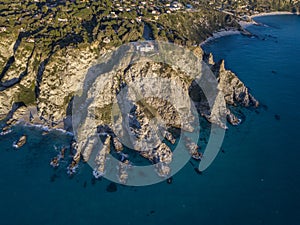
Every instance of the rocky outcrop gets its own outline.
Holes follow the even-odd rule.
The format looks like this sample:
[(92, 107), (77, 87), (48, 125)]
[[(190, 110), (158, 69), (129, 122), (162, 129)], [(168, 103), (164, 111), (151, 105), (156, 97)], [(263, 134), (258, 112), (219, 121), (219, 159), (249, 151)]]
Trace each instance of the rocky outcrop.
[[(136, 151), (142, 156), (155, 164), (157, 174), (162, 177), (167, 177), (172, 169), (168, 166), (172, 162), (173, 154), (166, 141), (173, 145), (177, 142), (169, 128), (181, 129), (186, 132), (193, 132), (195, 119), (191, 110), (193, 104), (201, 115), (209, 121), (227, 129), (226, 123), (222, 118), (227, 118), (231, 124), (236, 125), (241, 122), (223, 103), (225, 98), (227, 105), (258, 106), (256, 99), (250, 94), (248, 89), (238, 78), (234, 73), (225, 69), (224, 61), (215, 63), (212, 56), (203, 55), (209, 66), (201, 65), (203, 71), (212, 69), (218, 81), (215, 91), (216, 95), (210, 95), (206, 96), (196, 82), (203, 82), (209, 84), (210, 80), (202, 77), (187, 76), (183, 70), (163, 63), (142, 61), (131, 63), (132, 58), (120, 58), (116, 65), (105, 69), (105, 63), (109, 64), (110, 60), (118, 58), (120, 56), (108, 54), (104, 62), (99, 62), (94, 66), (96, 55), (91, 52), (92, 46), (79, 52), (75, 49), (59, 50), (50, 56), (41, 57), (39, 65), (32, 68), (32, 64), (28, 63), (28, 75), (21, 80), (19, 84), (1, 92), (1, 98), (5, 101), (15, 101), (10, 97), (29, 89), (34, 94), (33, 98), (14, 111), (12, 118), (16, 120), (23, 120), (30, 123), (41, 124), (57, 128), (64, 128), (67, 115), (74, 113), (70, 107), (74, 95), (80, 96), (84, 102), (80, 102), (78, 110), (86, 113), (77, 130), (76, 153), (68, 170), (72, 175), (81, 157), (85, 162), (94, 161), (95, 165), (94, 176), (99, 177), (105, 173), (106, 160), (111, 148), (111, 142), (117, 153), (123, 151), (124, 145)], [(178, 58), (177, 62), (183, 65), (184, 70), (191, 74), (196, 73), (181, 54), (171, 52), (172, 57)], [(127, 171), (129, 164), (119, 164), (119, 181), (125, 184), (128, 178)], [(196, 159), (202, 159), (196, 143), (187, 143), (186, 147), (189, 153)], [(106, 136), (103, 147), (99, 149), (95, 149), (99, 140), (99, 135)], [(38, 87), (38, 93), (34, 92), (34, 88), (28, 85), (36, 80)], [(202, 50), (194, 49), (198, 57), (203, 54)], [(82, 85), (88, 89), (81, 90)], [(3, 113), (11, 109), (7, 107)], [(86, 101), (87, 97), (93, 101)], [(2, 109), (6, 105), (1, 105)], [(90, 158), (94, 154), (95, 158)]]
[[(231, 71), (226, 69), (224, 60), (221, 60), (215, 64), (212, 53), (209, 54), (204, 54), (203, 58), (211, 68), (215, 75), (218, 80), (218, 87), (222, 92), (226, 102), (229, 105), (237, 106), (240, 105), (244, 107), (259, 107), (259, 101), (255, 99), (243, 82)], [(233, 125), (237, 125), (242, 121), (236, 116), (227, 108), (226, 113), (228, 122)]]
[(23, 135), (18, 141), (13, 144), (13, 147), (17, 149), (22, 147), (22, 146), (26, 144), (27, 138), (27, 136)]
[[(87, 89), (87, 93), (82, 93), (81, 97), (85, 95), (93, 99), (86, 110), (87, 114), (79, 124), (78, 135), (78, 148), (76, 156), (81, 155), (84, 161), (88, 161), (93, 151), (93, 145), (96, 143), (95, 134), (111, 136), (116, 151), (119, 152), (123, 149), (122, 143), (138, 152), (142, 156), (157, 164), (157, 172), (159, 176), (167, 176), (170, 171), (167, 166), (172, 160), (172, 151), (163, 141), (165, 136), (169, 142), (174, 144), (175, 140), (172, 135), (168, 130), (168, 127), (175, 127), (184, 129), (188, 131), (193, 129), (191, 123), (194, 119), (190, 112), (191, 103), (188, 94), (190, 82), (181, 72), (173, 68), (162, 63), (141, 62), (129, 65), (124, 58), (120, 67), (114, 71), (108, 71), (96, 77), (94, 84)], [(102, 149), (98, 154), (97, 159), (98, 170), (94, 172), (96, 177), (104, 173), (104, 167), (106, 155), (101, 152), (107, 152)], [(120, 180), (126, 180), (126, 174), (124, 171), (124, 166), (120, 164)], [(85, 98), (84, 101), (78, 103), (79, 108), (85, 102)], [(95, 67), (93, 72), (97, 73), (97, 67)]]
[[(77, 156), (82, 155), (84, 161), (88, 161), (93, 151), (93, 145), (96, 141), (95, 134), (111, 136), (116, 152), (122, 151), (123, 145), (136, 151), (142, 156), (155, 164), (157, 174), (162, 177), (167, 177), (172, 169), (168, 166), (172, 162), (173, 154), (169, 146), (165, 144), (164, 140), (174, 145), (176, 141), (168, 128), (177, 128), (189, 132), (193, 131), (193, 123), (195, 119), (191, 112), (192, 101), (199, 113), (209, 121), (227, 129), (222, 117), (227, 118), (231, 124), (236, 125), (241, 122), (222, 102), (226, 101), (228, 105), (258, 106), (258, 102), (249, 93), (248, 89), (232, 72), (225, 69), (224, 62), (215, 63), (210, 55), (208, 62), (218, 81), (216, 89), (217, 95), (205, 95), (196, 82), (182, 71), (162, 63), (142, 61), (128, 65), (127, 58), (119, 62), (121, 66), (96, 77), (93, 84), (84, 95), (94, 100), (88, 106), (84, 119), (80, 124)], [(201, 160), (202, 155), (199, 151), (199, 146), (187, 139), (186, 148), (193, 158)], [(119, 181), (123, 183), (128, 179), (127, 165), (119, 164)], [(94, 173), (96, 177), (104, 173), (106, 154), (100, 154), (103, 150), (98, 153), (101, 155), (101, 170)], [(104, 67), (96, 67), (92, 69), (97, 75), (97, 69)], [(203, 77), (202, 82), (208, 82)], [(78, 106), (86, 103), (82, 102)]]
[(223, 92), (226, 102), (231, 105), (235, 105), (240, 104), (243, 106), (247, 107), (252, 106), (257, 107), (259, 106), (259, 102), (249, 93), (249, 90), (233, 72), (225, 69), (225, 64), (224, 60), (222, 60), (216, 64), (212, 68), (216, 75), (219, 82), (219, 87), (222, 92)]
[[(73, 175), (81, 158), (85, 162), (93, 161), (95, 165), (94, 172), (95, 177), (102, 176), (105, 172), (106, 159), (110, 152), (112, 143), (117, 153), (121, 153), (125, 146), (134, 150), (142, 156), (155, 164), (157, 174), (162, 177), (167, 177), (171, 171), (170, 164), (173, 158), (173, 154), (170, 147), (176, 143), (175, 135), (170, 130), (177, 129), (187, 132), (193, 132), (195, 128), (195, 117), (192, 111), (192, 105), (204, 117), (210, 122), (218, 125), (223, 128), (227, 128), (225, 118), (233, 125), (239, 124), (240, 120), (223, 103), (225, 99), (227, 105), (258, 106), (256, 99), (250, 94), (248, 89), (233, 72), (226, 70), (223, 61), (215, 63), (211, 55), (205, 55), (200, 47), (193, 49), (193, 57), (204, 58), (208, 65), (202, 64), (191, 65), (184, 51), (171, 50), (165, 49), (165, 63), (142, 60), (135, 62), (134, 56), (124, 58), (122, 54), (103, 49), (99, 52), (106, 57), (100, 62), (96, 60), (98, 54), (94, 50), (99, 48), (99, 43), (95, 42), (79, 49), (73, 48), (67, 48), (57, 49), (47, 53), (40, 52), (32, 46), (21, 41), (16, 48), (9, 50), (5, 48), (0, 49), (10, 53), (5, 55), (9, 63), (9, 58), (13, 57), (15, 62), (2, 72), (2, 84), (8, 81), (19, 79), (17, 83), (4, 89), (0, 93), (0, 117), (29, 123), (45, 125), (52, 128), (72, 128), (72, 114), (76, 113), (72, 107), (76, 102), (74, 95), (83, 101), (78, 103), (78, 112), (85, 113), (83, 119), (79, 118), (80, 126), (76, 130), (77, 142), (74, 146), (76, 153), (71, 164), (68, 168), (68, 173)], [(205, 93), (198, 84), (203, 83), (203, 87), (209, 87), (212, 81), (206, 77), (198, 76), (201, 72), (210, 72), (213, 71), (218, 81), (214, 90)], [(196, 159), (201, 159), (199, 148), (196, 143), (187, 143), (186, 147), (188, 152)], [(121, 183), (126, 183), (128, 176), (127, 171), (129, 164), (119, 164), (119, 179)], [(95, 147), (100, 141), (99, 136), (105, 136), (104, 146), (100, 149)], [(182, 67), (167, 65), (172, 60)], [(26, 75), (19, 77), (26, 70)]]
[[(108, 136), (105, 141), (103, 146), (98, 153), (95, 159), (96, 166), (95, 171), (98, 175), (103, 175), (105, 172), (105, 168), (106, 158), (107, 156), (110, 152), (110, 146), (111, 136)], [(88, 159), (86, 158), (90, 156), (86, 154), (82, 157), (86, 160)]]

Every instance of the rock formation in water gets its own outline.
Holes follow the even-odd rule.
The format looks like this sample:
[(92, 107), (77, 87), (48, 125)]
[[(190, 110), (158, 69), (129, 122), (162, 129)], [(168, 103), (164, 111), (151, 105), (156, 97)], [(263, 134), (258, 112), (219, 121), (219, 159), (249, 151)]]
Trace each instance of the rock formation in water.
[[(222, 92), (224, 96), (225, 100), (227, 104), (235, 106), (240, 105), (246, 107), (252, 106), (253, 107), (258, 107), (259, 103), (252, 95), (249, 90), (239, 78), (231, 71), (226, 69), (224, 60), (221, 60), (217, 63), (215, 63), (212, 54), (204, 54), (204, 59), (210, 67), (216, 76), (219, 84), (218, 87)], [(230, 123), (234, 125), (238, 125), (241, 121), (227, 108), (227, 118)]]
[[(106, 156), (110, 153), (111, 145), (118, 154), (123, 154), (124, 142), (142, 156), (155, 164), (158, 176), (167, 177), (170, 171), (169, 165), (172, 160), (173, 154), (169, 146), (162, 139), (174, 145), (176, 141), (176, 128), (191, 133), (194, 129), (195, 118), (190, 109), (194, 105), (199, 115), (225, 129), (227, 123), (221, 119), (225, 116), (231, 124), (236, 125), (241, 122), (223, 102), (229, 105), (256, 106), (260, 103), (249, 93), (248, 89), (234, 73), (225, 69), (224, 61), (214, 62), (212, 55), (207, 55), (197, 46), (214, 32), (223, 29), (241, 29), (234, 16), (214, 10), (208, 12), (201, 4), (198, 10), (166, 14), (155, 20), (144, 18), (139, 21), (124, 17), (121, 22), (118, 18), (110, 18), (105, 13), (101, 2), (90, 1), (86, 3), (89, 7), (79, 8), (71, 2), (68, 6), (58, 3), (57, 8), (66, 10), (71, 7), (77, 13), (68, 15), (68, 19), (59, 18), (61, 10), (55, 10), (56, 6), (42, 7), (46, 3), (34, 4), (30, 7), (36, 6), (35, 15), (28, 11), (25, 19), (17, 21), (14, 15), (22, 16), (25, 12), (19, 4), (12, 1), (11, 6), (0, 11), (0, 19), (3, 24), (0, 30), (0, 65), (1, 69), (0, 80), (0, 120), (4, 119), (7, 125), (1, 134), (7, 133), (12, 125), (19, 121), (72, 131), (73, 99), (87, 83), (86, 76), (101, 63), (98, 58), (109, 60), (117, 46), (142, 39), (143, 24), (150, 24), (154, 38), (183, 45), (192, 50), (199, 59), (203, 59), (216, 76), (218, 83), (215, 96), (205, 96), (197, 84), (197, 77), (188, 77), (187, 73), (196, 73), (181, 54), (171, 54), (175, 61), (182, 64), (184, 71), (164, 63), (152, 62), (142, 62), (128, 65), (128, 62), (121, 62), (121, 67), (117, 70), (102, 71), (103, 76), (95, 77), (94, 83), (102, 86), (95, 86), (85, 94), (96, 98), (86, 109), (91, 109), (83, 121), (77, 134), (77, 143), (73, 146), (76, 151), (68, 173), (73, 174), (80, 159), (87, 161), (92, 160), (95, 165), (94, 176), (101, 176), (105, 171)], [(126, 184), (129, 161), (123, 160), (118, 167), (120, 182)], [(201, 155), (195, 142), (185, 145), (194, 158), (200, 159)], [(92, 148), (98, 141), (100, 135), (104, 145), (91, 160)], [(144, 88), (137, 92), (129, 85), (135, 84)], [(138, 82), (151, 78), (147, 85)], [(101, 91), (97, 96), (92, 96), (96, 89)], [(152, 92), (154, 96), (145, 97), (146, 93)], [(115, 100), (119, 108), (114, 112)], [(86, 13), (79, 13), (81, 9), (86, 9)], [(127, 86), (129, 87), (126, 94), (122, 95)], [(169, 83), (160, 82), (163, 78)], [(121, 113), (126, 111), (128, 116)]]
[[(133, 149), (156, 165), (158, 176), (167, 177), (170, 172), (169, 164), (172, 162), (173, 154), (169, 146), (164, 143), (164, 138), (173, 146), (176, 140), (170, 129), (179, 129), (189, 132), (193, 132), (195, 119), (191, 111), (191, 105), (194, 104), (199, 114), (206, 118), (209, 122), (214, 123), (223, 128), (227, 128), (225, 121), (221, 121), (222, 116), (227, 116), (227, 120), (234, 125), (238, 125), (241, 121), (226, 106), (222, 101), (229, 105), (240, 105), (246, 107), (252, 106), (257, 107), (259, 103), (249, 92), (248, 88), (240, 81), (234, 73), (225, 69), (223, 61), (215, 64), (211, 56), (203, 55), (218, 81), (218, 90), (222, 95), (217, 93), (211, 100), (209, 96), (204, 96), (194, 80), (182, 71), (162, 63), (142, 61), (129, 65), (125, 62), (121, 62), (121, 68), (115, 71), (108, 71), (95, 78), (94, 83), (84, 96), (89, 96), (93, 101), (88, 107), (86, 116), (80, 122), (78, 134), (76, 159), (81, 155), (84, 161), (89, 162), (96, 142), (98, 135), (106, 137), (105, 143), (98, 153), (95, 173), (97, 176), (104, 173), (107, 153), (109, 153), (107, 140), (112, 138), (115, 151), (119, 153), (123, 150), (122, 144)], [(201, 159), (202, 154), (198, 151), (199, 146), (185, 138), (187, 141), (186, 148), (194, 159)], [(126, 170), (128, 166), (128, 160), (127, 164), (120, 162), (119, 169), (119, 178), (121, 183), (125, 183), (128, 177)], [(85, 102), (78, 101), (78, 106), (81, 110)], [(115, 103), (120, 111), (115, 111)], [(91, 70), (97, 74), (97, 68)], [(212, 101), (212, 107), (207, 106)]]
[[(140, 62), (129, 66), (124, 62), (120, 62), (121, 66), (116, 72), (108, 71), (96, 77), (94, 82), (96, 86), (89, 89), (87, 95), (95, 97), (91, 105), (92, 111), (92, 116), (87, 116), (82, 122), (79, 132), (74, 160), (69, 167), (70, 174), (75, 173), (75, 168), (81, 157), (86, 162), (94, 160), (95, 166), (94, 174), (97, 178), (105, 173), (106, 158), (110, 152), (110, 142), (112, 142), (116, 152), (123, 152), (124, 137), (129, 134), (124, 143), (133, 149), (156, 165), (156, 170), (159, 176), (167, 177), (171, 171), (168, 165), (172, 162), (172, 152), (169, 146), (163, 142), (161, 136), (169, 141), (171, 145), (175, 143), (174, 135), (170, 132), (173, 128), (191, 132), (193, 131), (194, 118), (190, 110), (193, 99), (198, 112), (210, 122), (215, 123), (222, 127), (227, 128), (226, 123), (219, 118), (225, 115), (231, 124), (236, 125), (241, 121), (221, 102), (225, 100), (228, 105), (258, 106), (258, 102), (249, 92), (248, 88), (242, 83), (234, 73), (225, 69), (224, 60), (216, 64), (211, 56), (198, 52), (198, 56), (203, 57), (218, 80), (218, 88), (224, 96), (218, 95), (212, 100), (213, 108), (209, 108), (201, 90), (194, 81), (192, 77), (188, 77), (184, 72), (163, 63), (147, 62)], [(19, 106), (11, 116), (12, 120), (23, 120), (29, 123), (40, 124), (55, 128), (71, 129), (72, 115), (72, 98), (85, 83), (86, 76), (93, 67), (93, 55), (83, 51), (79, 55), (66, 51), (64, 57), (71, 60), (60, 65), (60, 69), (66, 72), (49, 76), (48, 74), (57, 64), (50, 61), (39, 83), (39, 91), (37, 100)], [(13, 100), (16, 92), (23, 82), (30, 83), (33, 78), (29, 75), (18, 85), (3, 91), (2, 99), (6, 102)], [(119, 169), (119, 181), (124, 184), (128, 178), (127, 169), (130, 164), (120, 162)], [(99, 151), (94, 159), (89, 159), (99, 136), (104, 134), (105, 139), (103, 147)], [(195, 159), (202, 159), (196, 143), (190, 143), (185, 146)], [(117, 99), (120, 113), (113, 114), (113, 105)], [(129, 117), (128, 126), (123, 120), (125, 116), (120, 112), (128, 112)], [(125, 94), (120, 94), (126, 86), (130, 87)], [(132, 84), (141, 87), (137, 91), (132, 88)], [(2, 110), (11, 111), (9, 107), (2, 106)], [(146, 96), (148, 92), (152, 92), (154, 96)], [(161, 82), (161, 79), (166, 79), (166, 83)], [(58, 57), (62, 59), (61, 52)], [(97, 96), (92, 95), (95, 91)], [(183, 119), (180, 115), (185, 115)]]

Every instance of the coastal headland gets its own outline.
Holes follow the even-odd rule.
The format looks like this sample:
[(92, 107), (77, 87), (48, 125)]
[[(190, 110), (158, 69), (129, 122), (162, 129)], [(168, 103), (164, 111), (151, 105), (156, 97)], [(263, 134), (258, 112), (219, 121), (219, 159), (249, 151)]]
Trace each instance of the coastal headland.
[[(0, 4), (0, 67), (2, 68), (0, 76), (0, 119), (4, 121), (3, 132), (16, 123), (26, 123), (73, 132), (72, 121), (72, 107), (74, 96), (81, 91), (90, 68), (98, 64), (101, 57), (112, 57), (111, 53), (124, 44), (141, 41), (145, 43), (153, 40), (185, 47), (206, 64), (213, 73), (218, 83), (217, 88), (222, 92), (227, 108), (217, 106), (219, 113), (225, 116), (230, 124), (239, 125), (240, 119), (231, 111), (229, 106), (258, 107), (259, 103), (251, 94), (247, 86), (233, 72), (226, 69), (224, 60), (215, 63), (212, 54), (203, 52), (200, 45), (209, 39), (238, 32), (251, 35), (246, 29), (246, 25), (253, 24), (253, 18), (271, 13), (299, 13), (299, 1), (281, 1), (275, 5), (260, 1), (255, 4), (231, 4), (226, 1), (220, 4), (215, 1), (201, 2), (190, 1), (178, 2), (141, 2), (121, 3), (106, 1), (59, 1), (55, 3), (25, 1), (24, 5), (16, 1), (5, 1)], [(141, 63), (122, 68), (107, 80), (95, 114), (99, 135), (104, 130), (107, 135), (105, 139), (106, 146), (98, 158), (98, 173), (103, 172), (103, 165), (111, 141), (114, 145), (114, 150), (122, 149), (122, 145), (111, 130), (112, 96), (119, 92), (122, 88), (139, 77), (155, 76), (176, 81), (182, 89), (195, 99), (203, 97), (198, 89), (193, 89), (193, 80), (187, 79), (184, 73), (178, 69), (159, 63)], [(172, 141), (177, 134), (171, 130), (178, 127), (177, 115), (173, 108), (166, 101), (151, 98), (135, 103), (132, 126), (136, 130), (137, 123), (142, 137), (149, 135), (149, 121), (157, 114), (166, 121), (167, 126), (165, 137)], [(156, 152), (147, 151), (140, 154), (152, 162), (169, 163), (172, 154), (169, 147), (160, 143), (155, 146)], [(214, 115), (213, 109), (207, 110), (207, 106), (200, 101), (199, 108), (200, 115), (211, 123), (216, 123), (227, 129), (225, 124), (220, 124)], [(90, 155), (81, 151), (83, 149), (76, 143), (73, 148), (77, 151), (70, 166), (71, 170), (80, 160), (87, 161)], [(193, 146), (189, 146), (190, 154), (196, 157), (200, 154)], [(168, 174), (167, 167), (158, 169), (161, 175)], [(126, 182), (126, 175), (121, 171), (120, 180)], [(152, 46), (141, 46), (145, 51)]]

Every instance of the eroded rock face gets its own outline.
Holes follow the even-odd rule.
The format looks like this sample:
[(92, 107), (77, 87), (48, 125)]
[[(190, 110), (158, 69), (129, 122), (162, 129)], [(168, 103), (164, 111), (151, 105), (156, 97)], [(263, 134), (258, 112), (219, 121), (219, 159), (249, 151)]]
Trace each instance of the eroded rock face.
[(72, 97), (76, 92), (80, 90), (83, 84), (84, 76), (86, 75), (89, 68), (95, 62), (96, 54), (91, 53), (88, 49), (82, 51), (78, 53), (75, 49), (70, 49), (61, 51), (50, 57), (52, 57), (60, 60), (50, 61), (47, 65), (42, 77), (39, 88), (41, 90), (37, 99), (37, 106), (39, 110), (39, 115), (50, 121), (54, 121), (59, 124), (63, 128), (63, 119), (65, 118), (68, 105)]
[(30, 104), (34, 102), (34, 84), (35, 80), (34, 71), (35, 67), (34, 64), (34, 60), (39, 57), (39, 51), (34, 51), (34, 45), (31, 43), (27, 43), (21, 42), (19, 38), (16, 34), (7, 36), (3, 34), (5, 36), (0, 39), (0, 66), (1, 70), (0, 77), (0, 119), (5, 118), (12, 108), (15, 103), (22, 102), (25, 104)]
[[(165, 137), (171, 144), (175, 144), (175, 140), (171, 133), (166, 130), (170, 127), (174, 127), (189, 131), (193, 130), (192, 122), (194, 118), (190, 111), (191, 105), (189, 94), (189, 87), (192, 79), (187, 79), (181, 72), (170, 67), (162, 63), (146, 62), (139, 62), (129, 66), (125, 63), (114, 72), (109, 71), (96, 77), (93, 83), (84, 95), (93, 100), (86, 109), (86, 115), (80, 123), (77, 133), (78, 139), (78, 145), (76, 157), (81, 154), (84, 161), (88, 161), (96, 141), (94, 137), (98, 134), (111, 136), (117, 153), (123, 150), (122, 144), (140, 153), (140, 155), (148, 159), (154, 163), (161, 163), (157, 168), (158, 175), (163, 177), (167, 176), (170, 171), (168, 165), (172, 160), (172, 151), (163, 141)], [(97, 175), (104, 173), (106, 154), (100, 154), (102, 152), (107, 152), (103, 146), (99, 153), (101, 160), (97, 160)], [(124, 165), (119, 165), (120, 180), (124, 183), (127, 178)], [(80, 107), (85, 104), (85, 99), (77, 105)]]
[[(259, 101), (255, 99), (249, 91), (249, 90), (241, 80), (231, 71), (226, 69), (224, 60), (222, 60), (217, 63), (214, 62), (211, 52), (209, 55), (205, 54), (203, 58), (208, 64), (216, 76), (218, 80), (218, 87), (222, 92), (224, 97), (227, 104), (235, 106), (240, 105), (244, 107), (259, 107)], [(242, 121), (236, 116), (227, 108), (226, 113), (227, 121), (233, 125), (237, 125)]]
[[(2, 43), (1, 53), (8, 58), (13, 56), (16, 62), (18, 70), (9, 70), (1, 80), (3, 82), (17, 78), (20, 73), (26, 69), (24, 65), (28, 65), (27, 71), (27, 75), (23, 77), (19, 83), (0, 92), (0, 114), (1, 118), (6, 117), (15, 102), (23, 102), (27, 107), (18, 110), (14, 117), (16, 119), (22, 119), (28, 122), (38, 123), (46, 125), (50, 127), (64, 128), (64, 120), (67, 114), (67, 110), (72, 97), (82, 86), (84, 77), (87, 73), (88, 69), (95, 63), (96, 54), (87, 49), (80, 49), (80, 54), (77, 49), (64, 49), (56, 52), (51, 56), (46, 56), (37, 50), (31, 55), (33, 47), (33, 43), (29, 43), (21, 42), (17, 51), (13, 51), (14, 42), (9, 43)], [(211, 54), (207, 63), (211, 66), (219, 81), (219, 89), (223, 92), (227, 104), (233, 105), (240, 104), (244, 106), (258, 106), (258, 101), (250, 94), (248, 89), (238, 78), (234, 73), (225, 69), (223, 61), (215, 63)], [(161, 77), (169, 77), (171, 72), (170, 68), (161, 68), (166, 70), (163, 74), (160, 68), (155, 65), (147, 66), (141, 72), (139, 67), (132, 67), (127, 71), (128, 75), (126, 79), (133, 82), (140, 78), (138, 74), (150, 74), (152, 77), (157, 74)], [(155, 99), (147, 98), (147, 103), (158, 108), (159, 113), (168, 124), (178, 121), (175, 115), (169, 114), (175, 109), (171, 105), (167, 106), (165, 101), (155, 101)], [(120, 90), (119, 79), (121, 77), (115, 76), (112, 81), (108, 81), (104, 80), (110, 88), (106, 88), (108, 92)], [(182, 83), (180, 76), (175, 76), (170, 79), (184, 88), (190, 88)], [(38, 83), (37, 78), (42, 63), (48, 60), (42, 74)], [(212, 122), (217, 122), (213, 113), (202, 113)], [(39, 90), (38, 97), (35, 91), (37, 84)], [(102, 103), (98, 108), (102, 108), (108, 105)], [(225, 109), (216, 109), (213, 111), (220, 111), (225, 112)], [(186, 71), (190, 66), (186, 63)], [(183, 60), (178, 57), (178, 62)]]
[(214, 65), (213, 69), (216, 75), (219, 82), (219, 87), (220, 89), (223, 93), (227, 104), (234, 105), (240, 104), (241, 105), (247, 107), (252, 106), (257, 107), (259, 106), (259, 102), (249, 93), (249, 90), (244, 84), (232, 71), (228, 70), (225, 69), (225, 64), (224, 60), (221, 60), (221, 61)]
[[(95, 62), (98, 55), (93, 50), (99, 46), (94, 43), (89, 47), (59, 49), (54, 52), (43, 52), (33, 43), (28, 42), (21, 35), (17, 36), (12, 35), (0, 39), (0, 66), (2, 70), (0, 77), (0, 119), (5, 118), (12, 108), (13, 104), (21, 102), (27, 106), (16, 112), (14, 118), (37, 124), (41, 124), (57, 128), (64, 128), (63, 120), (66, 116), (67, 112), (67, 108), (74, 93), (81, 89), (83, 81), (88, 69)], [(106, 51), (103, 48), (102, 53)]]
[[(209, 78), (195, 77), (189, 77), (181, 70), (162, 63), (142, 61), (129, 65), (124, 61), (120, 62), (120, 67), (113, 72), (109, 71), (96, 77), (93, 84), (86, 94), (93, 101), (87, 110), (87, 115), (80, 128), (81, 135), (78, 141), (79, 146), (77, 155), (82, 155), (86, 162), (92, 151), (92, 144), (89, 148), (90, 143), (94, 142), (92, 137), (96, 134), (96, 130), (101, 134), (105, 133), (111, 135), (117, 152), (122, 151), (124, 144), (152, 162), (156, 164), (156, 171), (160, 177), (167, 177), (171, 170), (168, 165), (172, 162), (173, 154), (171, 150), (163, 141), (164, 137), (172, 144), (176, 143), (171, 132), (167, 132), (169, 128), (177, 128), (189, 132), (194, 131), (193, 123), (195, 119), (191, 110), (193, 104), (197, 111), (210, 122), (216, 124), (225, 129), (227, 128), (224, 118), (234, 125), (240, 124), (240, 120), (223, 104), (224, 100), (229, 104), (240, 104), (244, 106), (257, 105), (257, 101), (250, 95), (247, 87), (230, 71), (226, 70), (223, 62), (215, 64), (211, 54), (208, 61), (218, 80), (215, 89), (215, 95), (200, 88), (199, 83), (203, 82), (204, 87), (209, 86), (210, 82)], [(202, 156), (196, 143), (187, 143), (186, 147), (191, 156), (200, 160)], [(120, 181), (126, 182), (128, 176), (125, 165), (121, 164), (119, 168)], [(105, 168), (106, 160), (102, 160), (101, 168)], [(114, 139), (117, 135), (118, 139)]]
[[(105, 174), (106, 160), (110, 152), (110, 147), (112, 143), (117, 153), (122, 153), (124, 145), (138, 152), (142, 156), (156, 164), (156, 170), (159, 176), (164, 177), (168, 176), (171, 170), (169, 166), (174, 154), (165, 142), (166, 141), (173, 145), (177, 141), (169, 130), (175, 128), (191, 133), (194, 129), (195, 116), (192, 112), (192, 105), (204, 117), (210, 122), (227, 129), (226, 122), (221, 118), (226, 118), (233, 125), (239, 124), (240, 120), (223, 104), (225, 95), (225, 100), (228, 105), (258, 106), (258, 101), (250, 94), (248, 89), (238, 78), (234, 73), (225, 69), (224, 62), (214, 63), (212, 55), (206, 57), (208, 63), (218, 80), (216, 95), (204, 94), (195, 81), (203, 81), (201, 77), (190, 77), (185, 73), (197, 74), (187, 60), (180, 54), (173, 54), (178, 63), (182, 64), (185, 72), (177, 68), (163, 63), (142, 61), (130, 64), (128, 59), (120, 59), (118, 69), (113, 67), (106, 71), (99, 69), (101, 73), (97, 74), (96, 55), (87, 49), (82, 49), (80, 53), (75, 49), (69, 49), (56, 52), (50, 56), (41, 56), (37, 66), (29, 58), (28, 73), (17, 85), (0, 92), (2, 118), (6, 116), (17, 99), (23, 102), (22, 93), (27, 90), (26, 103), (16, 110), (12, 117), (16, 120), (23, 120), (30, 123), (41, 124), (57, 128), (64, 128), (69, 118), (68, 126), (71, 126), (70, 117), (72, 113), (71, 104), (74, 95), (83, 96), (84, 104), (77, 110), (81, 111), (86, 110), (86, 115), (77, 131), (76, 153), (69, 168), (74, 168), (81, 158), (85, 161), (93, 160), (97, 167), (93, 169), (96, 177)], [(119, 181), (124, 184), (128, 178), (127, 170), (128, 164), (119, 164)], [(90, 158), (99, 140), (99, 135), (108, 135), (101, 149), (97, 149), (96, 159)], [(188, 150), (193, 157), (201, 159), (195, 142), (193, 145), (188, 145)], [(89, 73), (95, 74), (92, 84), (84, 94), (81, 88), (89, 84), (88, 78)], [(2, 81), (14, 78), (9, 73)], [(91, 103), (84, 100), (92, 99)], [(209, 79), (203, 82), (209, 84)], [(115, 57), (108, 54), (108, 58)], [(203, 66), (202, 70), (209, 69)], [(27, 56), (30, 52), (24, 52)]]

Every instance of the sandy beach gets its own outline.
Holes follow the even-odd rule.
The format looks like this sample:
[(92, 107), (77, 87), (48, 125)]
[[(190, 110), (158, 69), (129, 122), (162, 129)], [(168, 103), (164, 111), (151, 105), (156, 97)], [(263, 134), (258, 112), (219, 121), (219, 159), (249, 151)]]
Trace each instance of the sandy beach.
[[(240, 26), (244, 29), (252, 25), (261, 25), (254, 20), (257, 17), (269, 16), (282, 15), (297, 15), (297, 14), (287, 11), (276, 11), (278, 12), (274, 12), (262, 13), (254, 14), (248, 17), (252, 20), (250, 21), (245, 21), (243, 20), (239, 21)], [(213, 33), (213, 36), (208, 38), (204, 41), (200, 43), (200, 46), (202, 46), (206, 44), (208, 42), (213, 40), (224, 36), (233, 35), (241, 33), (240, 31), (232, 29), (233, 30), (225, 30)]]
[(278, 12), (274, 12), (262, 13), (254, 14), (250, 16), (248, 16), (252, 19), (256, 17), (268, 16), (279, 15), (293, 15), (294, 13), (287, 11), (276, 11)]
[(254, 14), (248, 17), (252, 20), (250, 21), (242, 21), (244, 20), (239, 21), (240, 26), (244, 29), (245, 29), (250, 26), (253, 25), (261, 25), (254, 20), (254, 19), (258, 17), (270, 16), (283, 15), (297, 15), (297, 14), (287, 11), (276, 11), (278, 12), (274, 12), (262, 13)]
[(208, 38), (204, 41), (200, 43), (200, 46), (202, 46), (208, 42), (218, 38), (231, 35), (240, 34), (240, 31), (233, 29), (231, 30), (224, 30), (217, 32), (213, 33), (213, 36), (212, 36)]

